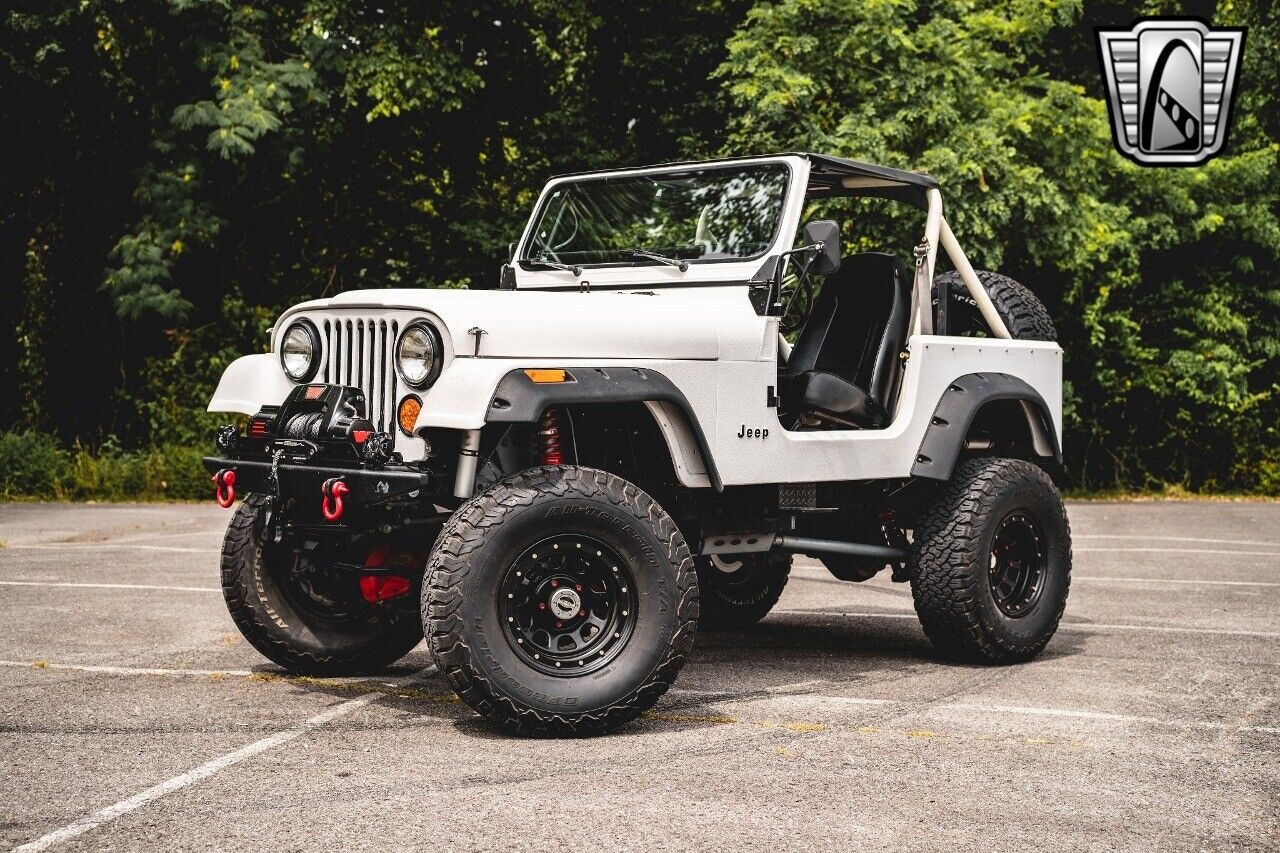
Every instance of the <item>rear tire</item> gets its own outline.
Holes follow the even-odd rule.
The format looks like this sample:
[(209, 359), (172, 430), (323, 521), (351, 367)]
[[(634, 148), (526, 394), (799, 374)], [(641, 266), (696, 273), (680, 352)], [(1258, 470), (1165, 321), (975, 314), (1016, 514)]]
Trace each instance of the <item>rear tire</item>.
[[(247, 641), (267, 658), (292, 673), (319, 676), (362, 674), (379, 671), (405, 655), (423, 639), (422, 624), (415, 608), (405, 609), (390, 601), (371, 606), (360, 597), (357, 577), (341, 575), (317, 575), (285, 549), (266, 545), (259, 538), (267, 503), (261, 495), (249, 495), (237, 509), (225, 536), (221, 560), (221, 583), (230, 615)], [(320, 581), (326, 584), (322, 594), (316, 590)]]
[(670, 516), (637, 486), (607, 472), (572, 465), (530, 469), (503, 479), (461, 506), (446, 524), (429, 564), (421, 605), (429, 647), (442, 673), (461, 699), (482, 716), (514, 734), (564, 736), (602, 733), (626, 724), (651, 707), (673, 682), (692, 648), (700, 596), (693, 562), (684, 539)]
[(989, 663), (1012, 663), (1033, 659), (1053, 637), (1065, 607), (1070, 584), (1071, 546), (1069, 525), (1060, 495), (1049, 477), (1040, 468), (1019, 459), (989, 458), (962, 461), (918, 519), (908, 569), (917, 613), (926, 634), (943, 656)]
[(751, 626), (765, 617), (777, 602), (788, 580), (792, 559), (790, 554), (778, 552), (729, 555), (719, 557), (701, 556), (695, 560), (700, 588), (700, 607), (699, 628), (712, 631), (739, 629)]
[[(1011, 278), (997, 273), (979, 270), (975, 273), (986, 290), (1013, 339), (1026, 340), (1057, 341), (1056, 330), (1044, 305), (1029, 289)], [(964, 336), (989, 336), (990, 332), (966, 286), (956, 270), (935, 277), (935, 292), (945, 290), (948, 296), (948, 334)]]

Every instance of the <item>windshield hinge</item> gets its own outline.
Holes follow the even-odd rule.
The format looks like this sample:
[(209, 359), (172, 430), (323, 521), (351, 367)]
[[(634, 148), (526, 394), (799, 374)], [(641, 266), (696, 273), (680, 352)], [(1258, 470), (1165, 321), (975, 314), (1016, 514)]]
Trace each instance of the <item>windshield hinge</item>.
[(589, 280), (584, 279), (579, 281), (579, 291), (583, 293), (590, 293), (590, 284)]

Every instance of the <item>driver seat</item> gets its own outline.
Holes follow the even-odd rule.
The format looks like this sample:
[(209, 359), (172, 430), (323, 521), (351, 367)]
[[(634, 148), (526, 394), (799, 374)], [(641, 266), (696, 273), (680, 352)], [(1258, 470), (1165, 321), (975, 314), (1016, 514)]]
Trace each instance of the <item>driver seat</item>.
[(795, 344), (779, 381), (783, 401), (789, 411), (849, 426), (878, 430), (888, 425), (902, 375), (902, 358), (908, 331), (912, 278), (910, 269), (897, 257), (886, 253), (860, 253), (843, 259), (837, 271), (827, 275), (810, 315)]

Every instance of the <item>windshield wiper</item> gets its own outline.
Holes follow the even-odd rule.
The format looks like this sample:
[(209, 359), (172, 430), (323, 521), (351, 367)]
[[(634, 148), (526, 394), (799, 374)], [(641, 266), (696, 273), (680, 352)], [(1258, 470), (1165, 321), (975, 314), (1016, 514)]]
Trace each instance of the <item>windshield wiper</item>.
[(581, 266), (565, 264), (541, 258), (532, 258), (527, 262), (558, 270), (571, 272), (576, 277), (581, 275), (582, 271)]
[(682, 272), (686, 272), (689, 267), (688, 261), (672, 258), (653, 252), (646, 250), (625, 250), (623, 253), (633, 257), (638, 257), (656, 261), (663, 264), (676, 267)]

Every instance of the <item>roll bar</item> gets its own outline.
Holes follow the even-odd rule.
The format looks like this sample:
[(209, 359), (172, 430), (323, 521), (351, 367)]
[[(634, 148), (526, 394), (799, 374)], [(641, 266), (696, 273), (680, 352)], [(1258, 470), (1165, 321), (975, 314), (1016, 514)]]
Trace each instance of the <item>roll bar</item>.
[(933, 334), (932, 289), (938, 246), (942, 247), (964, 283), (990, 330), (997, 337), (1007, 339), (1012, 337), (943, 215), (941, 193), (937, 188), (926, 189), (927, 213), (924, 239), (917, 252), (917, 272), (913, 298), (912, 334)]

